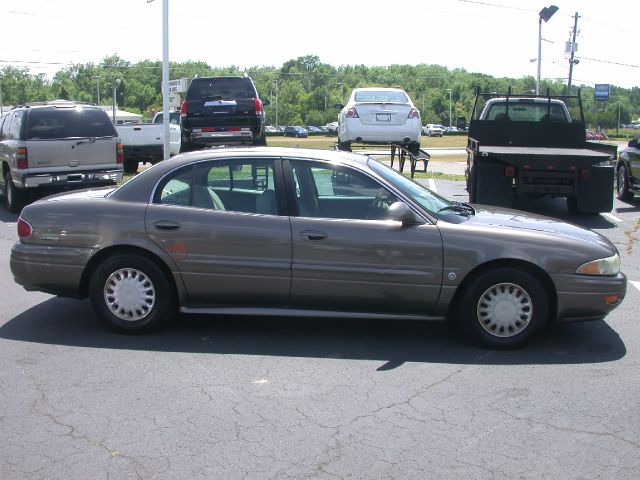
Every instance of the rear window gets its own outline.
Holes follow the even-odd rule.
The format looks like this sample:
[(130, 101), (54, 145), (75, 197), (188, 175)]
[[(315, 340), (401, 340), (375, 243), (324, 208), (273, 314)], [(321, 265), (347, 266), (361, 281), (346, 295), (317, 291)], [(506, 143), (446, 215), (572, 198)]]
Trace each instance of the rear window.
[(364, 91), (356, 92), (355, 97), (356, 102), (398, 103), (404, 103), (408, 102), (408, 97), (404, 92), (398, 91), (388, 91), (383, 90), (379, 91)]
[(492, 105), (486, 118), (492, 120), (531, 121), (538, 121), (549, 120), (553, 122), (567, 122), (565, 111), (559, 104), (552, 104), (550, 109), (548, 103), (525, 103), (521, 102), (517, 103), (509, 103), (508, 114), (505, 103), (501, 103)]
[(187, 99), (192, 100), (197, 100), (209, 97), (220, 97), (224, 99), (251, 98), (256, 97), (255, 89), (249, 78), (208, 78), (206, 79), (194, 79), (187, 91)]
[(45, 107), (31, 109), (28, 118), (26, 139), (53, 139), (87, 137), (113, 137), (117, 135), (112, 122), (103, 110), (96, 108), (86, 108), (82, 107), (68, 108)]

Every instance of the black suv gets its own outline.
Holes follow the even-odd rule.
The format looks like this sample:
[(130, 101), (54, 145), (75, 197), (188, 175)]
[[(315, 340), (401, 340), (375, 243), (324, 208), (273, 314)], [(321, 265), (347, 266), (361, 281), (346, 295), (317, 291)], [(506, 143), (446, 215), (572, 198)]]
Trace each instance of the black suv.
[(182, 152), (213, 145), (234, 144), (266, 145), (265, 130), (265, 115), (263, 106), (269, 105), (269, 100), (261, 101), (251, 77), (246, 76), (226, 76), (222, 77), (210, 77), (194, 78), (191, 82), (181, 106), (181, 127), (182, 131), (181, 148)]

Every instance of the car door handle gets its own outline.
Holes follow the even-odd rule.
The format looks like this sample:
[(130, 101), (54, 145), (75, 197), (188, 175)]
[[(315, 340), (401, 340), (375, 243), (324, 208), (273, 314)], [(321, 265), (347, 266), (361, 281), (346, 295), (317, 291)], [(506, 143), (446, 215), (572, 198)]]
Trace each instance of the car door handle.
[(328, 236), (325, 232), (309, 230), (307, 230), (299, 233), (299, 237), (304, 240), (305, 239), (313, 241), (317, 241), (326, 240)]
[(157, 229), (167, 231), (171, 231), (178, 230), (180, 226), (179, 225), (179, 224), (174, 222), (168, 221), (158, 221), (154, 223), (154, 225)]

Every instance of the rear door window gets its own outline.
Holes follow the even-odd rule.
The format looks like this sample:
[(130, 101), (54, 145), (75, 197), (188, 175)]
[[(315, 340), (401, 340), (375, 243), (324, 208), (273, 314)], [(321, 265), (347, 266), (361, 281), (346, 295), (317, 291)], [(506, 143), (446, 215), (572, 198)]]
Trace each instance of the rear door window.
[(27, 127), (27, 140), (42, 140), (68, 138), (105, 137), (113, 137), (117, 136), (115, 129), (112, 122), (103, 110), (96, 108), (75, 107), (71, 108), (43, 107), (30, 110)]
[(200, 100), (205, 98), (218, 97), (225, 99), (250, 98), (256, 98), (255, 90), (250, 80), (243, 78), (213, 78), (211, 79), (194, 79), (191, 84), (188, 90), (187, 97), (190, 100)]

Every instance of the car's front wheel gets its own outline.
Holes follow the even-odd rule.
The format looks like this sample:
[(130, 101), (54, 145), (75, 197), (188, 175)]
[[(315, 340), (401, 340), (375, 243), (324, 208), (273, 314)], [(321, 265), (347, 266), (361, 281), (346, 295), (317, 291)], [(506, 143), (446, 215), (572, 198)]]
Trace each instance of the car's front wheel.
[(111, 256), (102, 262), (93, 273), (90, 284), (90, 299), (95, 312), (104, 320), (117, 330), (126, 333), (138, 333), (153, 330), (171, 318), (175, 312), (175, 296), (171, 281), (163, 271), (155, 263), (145, 256), (133, 253), (123, 253)]
[(624, 201), (628, 201), (632, 199), (634, 195), (630, 189), (629, 180), (629, 174), (627, 168), (625, 164), (621, 164), (617, 171), (616, 180), (616, 190), (617, 196), (620, 200)]
[(513, 348), (521, 346), (528, 342), (540, 327), (546, 323), (549, 303), (548, 295), (540, 281), (532, 274), (524, 270), (507, 267), (502, 267), (482, 272), (472, 279), (463, 292), (458, 313), (462, 326), (472, 338), (491, 348)]

